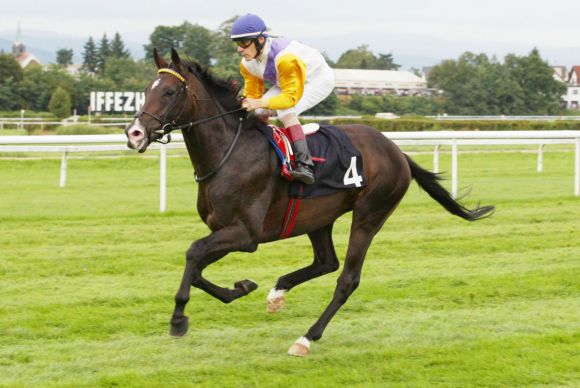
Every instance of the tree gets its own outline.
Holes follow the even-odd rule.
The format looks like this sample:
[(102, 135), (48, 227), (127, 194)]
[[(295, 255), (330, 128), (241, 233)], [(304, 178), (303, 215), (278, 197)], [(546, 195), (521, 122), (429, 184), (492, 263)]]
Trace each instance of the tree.
[(554, 79), (552, 70), (546, 62), (542, 60), (538, 51), (534, 49), (528, 56), (522, 58), (510, 53), (505, 57), (503, 65), (494, 58), (490, 59), (484, 54), (477, 55), (469, 52), (462, 54), (458, 60), (447, 60), (436, 66), (430, 71), (428, 83), (430, 87), (444, 90), (446, 112), (453, 114), (478, 115), (500, 115), (553, 114), (559, 112), (561, 96), (565, 93), (566, 87)]
[(115, 84), (111, 80), (101, 77), (95, 77), (83, 72), (74, 85), (74, 89), (71, 95), (73, 106), (79, 114), (86, 114), (90, 103), (90, 92), (95, 91), (100, 91), (115, 90), (116, 88)]
[(213, 54), (213, 65), (212, 70), (221, 77), (226, 78), (230, 78), (238, 80), (241, 84), (243, 80), (240, 74), (240, 63), (241, 59), (230, 39), (230, 33), (232, 25), (238, 17), (237, 15), (223, 22), (213, 34), (212, 37), (211, 51)]
[(130, 53), (129, 52), (125, 47), (124, 43), (119, 33), (117, 32), (116, 32), (112, 41), (110, 45), (110, 57), (115, 58), (125, 58), (130, 57)]
[(386, 54), (379, 53), (378, 58), (377, 57), (375, 68), (381, 70), (398, 70), (400, 67), (400, 65), (395, 63), (394, 60), (392, 53)]
[(401, 66), (393, 62), (394, 60), (392, 53), (386, 54), (380, 54), (377, 58), (370, 50), (368, 45), (364, 44), (354, 49), (348, 50), (340, 56), (335, 66), (336, 68), (355, 69), (368, 69), (391, 70), (396, 70)]
[(107, 60), (111, 53), (110, 43), (109, 43), (106, 32), (101, 39), (98, 46), (97, 57), (97, 72), (102, 75), (104, 72)]
[(0, 54), (0, 84), (12, 82), (18, 82), (22, 80), (23, 76), (23, 71), (19, 64), (12, 55), (6, 54)]
[(149, 38), (149, 44), (144, 45), (146, 59), (152, 59), (153, 55), (153, 49), (156, 48), (161, 56), (168, 56), (172, 48), (179, 50), (181, 49), (184, 37), (183, 26), (156, 26)]
[(20, 100), (23, 109), (39, 111), (46, 111), (48, 107), (51, 98), (55, 90), (60, 87), (70, 94), (74, 90), (76, 79), (59, 66), (54, 65), (45, 70), (40, 67), (27, 67), (24, 72), (24, 80), (18, 84), (18, 93)]
[(84, 46), (83, 58), (83, 62), (82, 69), (88, 72), (95, 73), (98, 68), (98, 55), (96, 45), (93, 38), (90, 36)]
[(211, 59), (211, 52), (212, 34), (208, 29), (199, 25), (185, 22), (178, 26), (157, 26), (154, 31), (150, 36), (150, 43), (144, 46), (146, 53), (146, 58), (151, 59), (154, 47), (159, 51), (160, 55), (168, 57), (172, 47), (182, 52), (204, 66), (209, 66)]
[(19, 64), (12, 55), (6, 54), (0, 54), (0, 110), (12, 110), (20, 108), (20, 101), (18, 89), (24, 77), (23, 71)]
[(116, 58), (110, 57), (107, 63), (103, 77), (104, 79), (112, 81), (115, 86), (116, 90), (138, 91), (142, 91), (155, 73), (154, 70), (155, 68), (153, 62), (143, 63), (136, 62), (131, 58)]
[(50, 112), (52, 112), (56, 117), (61, 118), (65, 118), (69, 116), (71, 112), (71, 102), (69, 93), (59, 86), (53, 93), (48, 106)]
[(552, 114), (557, 114), (560, 110), (560, 104), (561, 98), (566, 92), (566, 86), (554, 79), (552, 69), (547, 62), (542, 59), (538, 50), (535, 47), (528, 56), (520, 57), (513, 55), (506, 56), (505, 62), (515, 83), (521, 88), (524, 99), (525, 108), (522, 114), (539, 114), (543, 115)]
[(66, 67), (73, 64), (73, 49), (66, 49), (62, 48), (64, 49), (59, 49), (57, 52), (57, 56), (56, 60), (57, 64), (63, 67)]
[(183, 52), (204, 66), (209, 66), (211, 57), (210, 49), (211, 43), (211, 32), (207, 29), (199, 25), (193, 25), (189, 23), (184, 23), (183, 27), (184, 29), (184, 38), (182, 46)]
[(14, 88), (9, 85), (4, 83), (0, 83), (0, 111), (9, 111), (18, 109), (20, 106), (18, 103), (18, 96)]
[(369, 45), (364, 44), (354, 49), (348, 50), (340, 56), (336, 64), (336, 68), (356, 69), (367, 68), (374, 68), (375, 63), (376, 59), (373, 53), (369, 49)]

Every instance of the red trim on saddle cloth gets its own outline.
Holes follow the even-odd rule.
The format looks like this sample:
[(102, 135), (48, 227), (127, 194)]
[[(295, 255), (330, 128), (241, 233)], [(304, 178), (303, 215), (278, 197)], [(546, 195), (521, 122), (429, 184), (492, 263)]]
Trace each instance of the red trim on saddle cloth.
[[(293, 230), (296, 220), (297, 215), (300, 207), (301, 201), (301, 196), (297, 198), (289, 198), (287, 209), (284, 216), (282, 224), (282, 228), (280, 233), (278, 237), (279, 240), (283, 239), (288, 238)], [(302, 193), (304, 188), (303, 183), (300, 186), (300, 194)]]
[[(288, 128), (281, 128), (270, 124), (269, 126), (272, 131), (272, 138), (284, 156), (288, 163), (294, 166), (294, 155), (289, 143), (290, 142), (295, 140), (293, 136), (298, 136), (305, 140), (305, 137), (302, 126), (292, 126)], [(281, 176), (286, 180), (292, 182), (293, 178), (290, 174), (290, 170), (287, 164), (283, 163), (281, 167)], [(316, 157), (312, 157), (312, 160), (317, 163), (322, 163), (326, 162), (326, 158)], [(305, 135), (307, 136), (314, 134), (317, 131), (313, 131)], [(297, 127), (299, 128), (292, 128)]]
[[(288, 154), (290, 159), (288, 163), (293, 163), (294, 157), (291, 151), (287, 149), (287, 144), (284, 139), (284, 137), (288, 137), (284, 129), (277, 127), (273, 125), (268, 125), (272, 129), (273, 139), (279, 148), (283, 155), (288, 156)], [(284, 179), (292, 182), (293, 178), (290, 174), (290, 170), (287, 164), (283, 163), (281, 167), (281, 175)]]

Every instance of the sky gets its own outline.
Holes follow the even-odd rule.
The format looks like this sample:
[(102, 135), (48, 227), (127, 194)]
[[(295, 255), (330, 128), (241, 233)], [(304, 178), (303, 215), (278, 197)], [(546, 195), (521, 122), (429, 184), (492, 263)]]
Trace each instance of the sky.
[(417, 0), (339, 0), (329, 1), (299, 0), (285, 1), (223, 0), (215, 1), (181, 0), (102, 0), (90, 3), (68, 0), (41, 1), (37, 0), (0, 0), (0, 32), (13, 34), (20, 22), (25, 40), (28, 30), (44, 31), (85, 40), (90, 36), (97, 38), (106, 33), (109, 37), (118, 31), (126, 42), (144, 44), (157, 25), (178, 25), (185, 21), (215, 29), (224, 21), (233, 16), (250, 12), (262, 16), (274, 33), (298, 39), (319, 49), (335, 60), (344, 51), (365, 43), (376, 53), (393, 53), (395, 59), (412, 58), (428, 62), (448, 57), (456, 57), (464, 51), (484, 52), (501, 58), (509, 52), (525, 54), (537, 46), (551, 63), (573, 61), (578, 57), (575, 64), (580, 64), (580, 0), (541, 1), (535, 0), (439, 0), (435, 1)]

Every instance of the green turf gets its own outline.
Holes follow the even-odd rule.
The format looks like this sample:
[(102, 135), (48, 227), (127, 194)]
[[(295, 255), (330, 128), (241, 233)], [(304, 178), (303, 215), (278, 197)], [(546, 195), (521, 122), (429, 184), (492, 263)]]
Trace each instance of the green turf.
[[(473, 186), (467, 205), (495, 203), (497, 211), (491, 218), (471, 224), (448, 214), (414, 184), (400, 206), (375, 239), (367, 255), (361, 285), (329, 325), (322, 340), (312, 345), (312, 354), (306, 359), (287, 357), (286, 349), (314, 323), (332, 296), (338, 272), (307, 283), (289, 292), (285, 309), (272, 316), (265, 312), (265, 297), (279, 276), (310, 263), (312, 252), (306, 237), (263, 245), (254, 254), (232, 254), (204, 271), (208, 279), (225, 286), (249, 277), (261, 286), (252, 294), (227, 306), (196, 289), (186, 310), (190, 318), (190, 332), (180, 340), (168, 337), (168, 323), (184, 265), (184, 253), (191, 241), (208, 233), (195, 212), (196, 189), (189, 161), (182, 156), (168, 160), (168, 212), (159, 214), (159, 167), (154, 154), (104, 158), (70, 159), (67, 188), (58, 188), (60, 160), (0, 160), (0, 387), (92, 386), (315, 387), (353, 386), (357, 387), (580, 386), (580, 198), (573, 196), (573, 148), (545, 149), (543, 174), (535, 171), (535, 154), (515, 152), (465, 154), (459, 156), (459, 186)], [(346, 215), (336, 223), (334, 237), (339, 257), (345, 256), (350, 216)], [(431, 168), (431, 155), (423, 154), (413, 157), (424, 166)], [(441, 155), (441, 169), (451, 171), (449, 154)]]

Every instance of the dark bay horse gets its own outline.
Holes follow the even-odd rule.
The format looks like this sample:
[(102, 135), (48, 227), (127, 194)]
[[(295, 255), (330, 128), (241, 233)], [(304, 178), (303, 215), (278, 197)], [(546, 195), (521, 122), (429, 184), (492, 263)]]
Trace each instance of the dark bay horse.
[[(205, 268), (231, 252), (254, 252), (260, 243), (278, 240), (289, 196), (289, 183), (280, 178), (278, 162), (274, 152), (262, 134), (254, 129), (258, 120), (242, 110), (237, 94), (229, 81), (218, 79), (195, 62), (182, 60), (174, 49), (169, 64), (154, 50), (154, 59), (159, 72), (147, 88), (145, 103), (126, 130), (129, 147), (143, 153), (152, 142), (162, 140), (171, 130), (182, 129), (184, 139), (199, 185), (197, 211), (210, 230), (209, 235), (193, 242), (187, 251), (184, 274), (175, 299), (175, 308), (171, 319), (170, 334), (181, 337), (188, 331), (188, 319), (184, 314), (191, 286), (198, 287), (226, 304), (255, 290), (258, 285), (249, 280), (237, 281), (232, 289), (221, 287), (204, 278), (202, 273)], [(331, 239), (334, 221), (344, 213), (352, 211), (352, 224), (346, 257), (332, 300), (316, 323), (290, 347), (289, 354), (303, 356), (310, 352), (310, 341), (319, 340), (329, 322), (358, 286), (366, 253), (374, 236), (393, 212), (405, 194), (412, 179), (449, 212), (464, 219), (474, 221), (492, 213), (493, 205), (469, 210), (459, 203), (439, 183), (436, 175), (420, 167), (375, 128), (359, 125), (339, 126), (363, 155), (366, 186), (316, 198), (303, 200), (291, 237), (307, 234), (313, 246), (314, 256), (312, 264), (280, 277), (268, 296), (268, 310), (273, 313), (283, 305), (285, 292), (306, 281), (337, 270), (340, 265)]]

